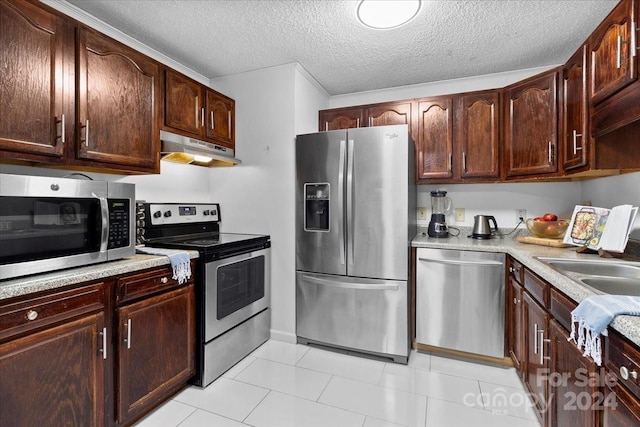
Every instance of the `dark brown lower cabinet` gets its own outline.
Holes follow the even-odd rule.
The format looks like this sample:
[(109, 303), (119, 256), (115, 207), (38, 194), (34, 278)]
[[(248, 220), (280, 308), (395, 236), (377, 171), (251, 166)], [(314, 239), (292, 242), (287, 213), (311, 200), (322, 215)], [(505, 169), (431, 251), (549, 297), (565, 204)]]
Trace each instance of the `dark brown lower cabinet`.
[(614, 378), (610, 377), (609, 378), (613, 384), (605, 388), (605, 402), (609, 402), (604, 407), (602, 422), (602, 427), (635, 427), (640, 426), (640, 401), (627, 391), (624, 386), (618, 384)]
[(105, 413), (105, 384), (108, 370), (106, 366), (111, 357), (103, 304), (103, 289), (101, 283), (84, 287), (79, 291), (64, 291), (45, 296), (0, 305), (0, 426), (103, 426), (108, 422)]
[(119, 425), (127, 425), (156, 405), (183, 387), (194, 373), (195, 337), (195, 299), (194, 284), (138, 301), (117, 309), (119, 354), (118, 361), (117, 411)]
[(573, 342), (568, 341), (569, 335), (557, 321), (550, 320), (550, 372), (548, 380), (549, 396), (548, 426), (559, 427), (594, 427), (598, 426), (599, 412), (603, 404), (603, 396), (598, 387), (603, 383), (602, 379), (604, 374), (590, 358), (583, 357), (582, 353)]
[(549, 372), (548, 339), (544, 338), (548, 335), (549, 314), (530, 296), (528, 292), (523, 292), (523, 312), (525, 327), (524, 347), (525, 362), (524, 380), (536, 409), (539, 417), (544, 420), (547, 409), (548, 395), (547, 381)]

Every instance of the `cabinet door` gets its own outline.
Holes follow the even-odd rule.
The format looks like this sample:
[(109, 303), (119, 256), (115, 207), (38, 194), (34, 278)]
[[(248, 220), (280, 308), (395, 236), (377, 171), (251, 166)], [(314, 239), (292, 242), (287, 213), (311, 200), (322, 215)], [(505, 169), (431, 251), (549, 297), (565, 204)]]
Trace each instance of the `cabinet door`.
[(189, 285), (181, 288), (139, 301), (130, 305), (118, 308), (117, 313), (118, 323), (118, 346), (119, 350), (118, 365), (118, 421), (122, 423), (141, 414), (171, 394), (176, 392), (195, 372), (194, 356), (195, 352), (195, 316), (194, 285)]
[(211, 90), (206, 90), (206, 97), (205, 119), (206, 125), (206, 137), (212, 139), (221, 144), (232, 148), (234, 147), (235, 115), (235, 102), (231, 99)]
[[(530, 392), (538, 414), (546, 414), (547, 408), (548, 396), (547, 377), (549, 372), (548, 353), (549, 348), (548, 341), (548, 331), (549, 317), (545, 310), (537, 303), (533, 299), (527, 292), (523, 292), (523, 316), (525, 324), (525, 334), (524, 341), (526, 362), (525, 363), (525, 382)], [(540, 415), (542, 419), (545, 415)]]
[(417, 150), (417, 175), (419, 180), (452, 178), (453, 130), (452, 98), (447, 97), (441, 98), (425, 99), (418, 102), (418, 137), (416, 142)]
[[(103, 330), (105, 323), (103, 314), (99, 313), (86, 316), (0, 345), (0, 377), (2, 381), (0, 388), (0, 426), (105, 426), (104, 406), (105, 363), (103, 350)], [(13, 378), (20, 379), (15, 381), (8, 381)]]
[(550, 408), (548, 425), (556, 427), (571, 427), (575, 426), (588, 427), (596, 427), (599, 416), (599, 408), (603, 403), (598, 392), (598, 385), (604, 372), (599, 373), (596, 364), (590, 359), (582, 356), (582, 351), (578, 349), (575, 343), (568, 341), (569, 335), (558, 322), (553, 319), (550, 323), (550, 372), (554, 373), (550, 376), (549, 387)]
[(604, 411), (603, 410), (602, 427), (635, 427), (640, 425), (640, 400), (630, 393), (625, 387), (620, 384), (611, 376), (607, 376), (609, 385), (603, 389), (605, 393), (603, 405)]
[(202, 87), (201, 85), (177, 73), (167, 70), (165, 84), (165, 125), (177, 129), (199, 136), (202, 134), (202, 128), (204, 119)]
[[(65, 77), (65, 53), (66, 25), (63, 19), (40, 9), (36, 6), (20, 1), (13, 2), (1, 1), (0, 6), (0, 61), (2, 68), (0, 75), (0, 103), (2, 110), (0, 117), (0, 150), (45, 155), (54, 158), (62, 158), (65, 124), (73, 124), (63, 122), (63, 87)], [(69, 54), (73, 56), (73, 51), (69, 47)], [(72, 116), (64, 119), (73, 120)]]
[(563, 162), (564, 171), (587, 165), (590, 136), (588, 125), (587, 80), (587, 65), (586, 46), (582, 46), (569, 60), (563, 68), (563, 124), (561, 132), (561, 144), (564, 157)]
[(557, 172), (557, 85), (558, 73), (554, 71), (510, 87), (505, 90), (505, 104), (504, 165), (507, 177), (522, 176)]
[(411, 125), (411, 102), (406, 103), (381, 104), (369, 107), (367, 110), (367, 126), (379, 126), (404, 124)]
[(508, 352), (516, 368), (520, 373), (524, 369), (523, 348), (523, 337), (524, 333), (522, 301), (523, 295), (523, 287), (512, 278), (509, 278), (509, 298), (507, 299), (508, 321), (507, 325), (508, 329)]
[(462, 96), (458, 99), (456, 111), (456, 120), (457, 161), (460, 166), (460, 177), (465, 178), (499, 178), (499, 156), (500, 130), (499, 126), (500, 120), (499, 95), (498, 91), (492, 91)]
[(153, 60), (88, 28), (80, 27), (78, 34), (78, 61), (79, 131), (77, 156), (82, 159), (88, 159), (104, 163), (148, 169), (153, 172), (159, 170), (159, 132), (157, 126), (157, 107), (155, 100), (159, 93), (159, 67)]
[(590, 36), (588, 41), (591, 63), (591, 102), (595, 104), (599, 102), (628, 85), (637, 79), (637, 51), (633, 52), (636, 43), (631, 39), (637, 38), (637, 34), (632, 34), (634, 29), (632, 24), (635, 4), (635, 0), (622, 0), (611, 13)]
[(364, 108), (357, 107), (355, 108), (344, 108), (319, 111), (319, 131), (326, 131), (363, 127), (367, 126), (364, 120), (365, 112)]

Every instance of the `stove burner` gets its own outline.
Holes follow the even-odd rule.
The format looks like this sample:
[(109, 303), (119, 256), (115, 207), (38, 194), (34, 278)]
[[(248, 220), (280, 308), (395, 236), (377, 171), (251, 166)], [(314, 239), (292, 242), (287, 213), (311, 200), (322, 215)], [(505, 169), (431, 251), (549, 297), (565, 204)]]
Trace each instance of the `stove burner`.
[(219, 243), (219, 239), (215, 238), (201, 238), (203, 239), (199, 239), (189, 240), (184, 242), (185, 244), (204, 245), (214, 245), (218, 243)]

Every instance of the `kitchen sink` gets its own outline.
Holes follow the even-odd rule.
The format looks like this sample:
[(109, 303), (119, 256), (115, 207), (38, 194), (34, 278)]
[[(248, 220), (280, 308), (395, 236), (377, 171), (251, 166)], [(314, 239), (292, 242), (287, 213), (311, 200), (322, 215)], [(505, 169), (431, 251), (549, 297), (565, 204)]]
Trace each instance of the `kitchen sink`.
[(640, 296), (640, 279), (634, 279), (610, 277), (595, 276), (591, 277), (582, 278), (581, 281), (588, 286), (603, 293), (618, 295)]
[(640, 279), (640, 265), (633, 265), (623, 262), (609, 262), (565, 260), (560, 260), (556, 259), (550, 260), (540, 259), (561, 272), (567, 271), (580, 274), (591, 275)]
[(588, 287), (598, 293), (602, 293), (618, 295), (640, 296), (640, 262), (624, 261), (586, 260), (573, 260), (558, 258), (554, 258), (538, 257), (538, 259), (562, 274), (574, 280), (581, 282)]

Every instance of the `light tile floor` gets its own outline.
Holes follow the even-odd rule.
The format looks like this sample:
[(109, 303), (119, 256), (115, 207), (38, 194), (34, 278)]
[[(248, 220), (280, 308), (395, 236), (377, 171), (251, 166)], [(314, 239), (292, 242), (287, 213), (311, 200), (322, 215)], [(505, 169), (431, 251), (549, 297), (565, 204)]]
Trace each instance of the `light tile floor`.
[(397, 427), (401, 426), (414, 427), (539, 427), (528, 396), (520, 382), (514, 369), (497, 367), (412, 351), (408, 366), (352, 356), (305, 346), (269, 340), (205, 389), (189, 387), (135, 425), (139, 427)]

